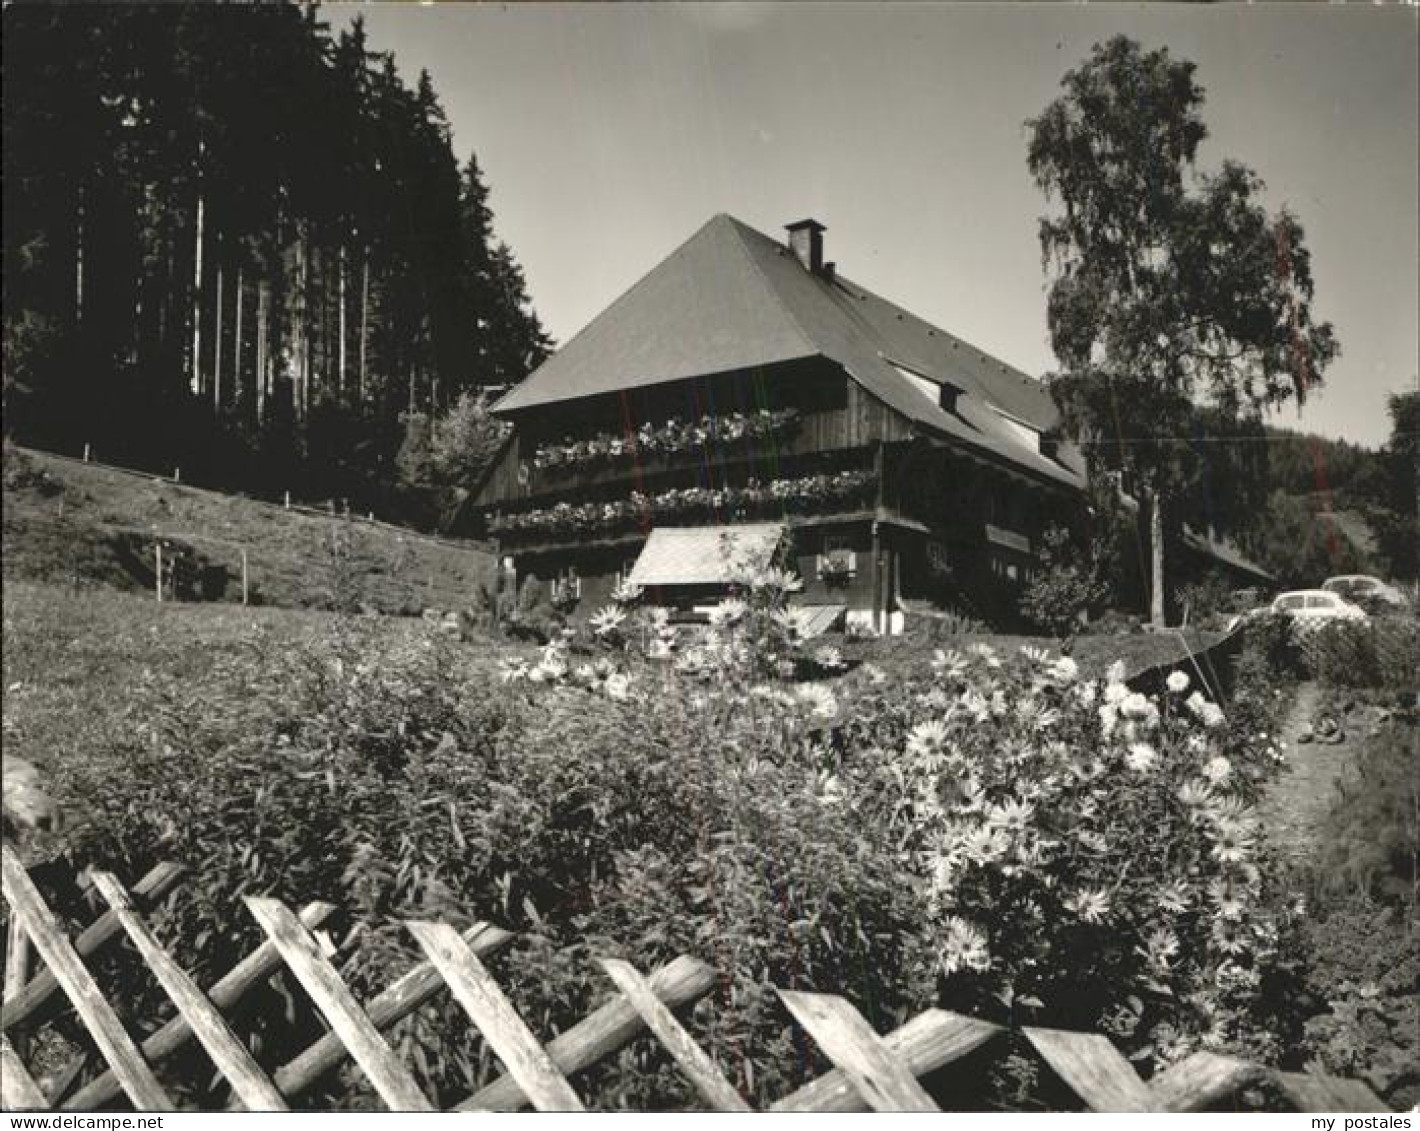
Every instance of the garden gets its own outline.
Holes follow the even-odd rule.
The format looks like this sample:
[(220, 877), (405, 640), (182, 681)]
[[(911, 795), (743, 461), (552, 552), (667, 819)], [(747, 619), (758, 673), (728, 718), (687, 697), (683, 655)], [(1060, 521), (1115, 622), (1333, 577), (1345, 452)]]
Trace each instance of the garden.
[[(419, 958), (399, 919), (492, 920), (516, 935), (490, 966), (533, 1030), (548, 1037), (586, 1015), (608, 992), (590, 957), (621, 956), (645, 971), (687, 952), (716, 967), (719, 987), (685, 1019), (737, 1088), (758, 1107), (823, 1071), (791, 1028), (774, 986), (845, 994), (881, 1033), (934, 1004), (1000, 1023), (1105, 1033), (1147, 1078), (1201, 1048), (1295, 1069), (1309, 1064), (1365, 1080), (1394, 1107), (1416, 1103), (1415, 816), (1414, 626), (1388, 625), (1383, 636), (1296, 640), (1285, 624), (1263, 619), (1249, 629), (1229, 698), (1216, 702), (1182, 669), (1149, 695), (1127, 685), (1122, 664), (1090, 671), (1059, 650), (944, 637), (915, 664), (884, 670), (882, 640), (800, 639), (787, 600), (798, 579), (774, 569), (747, 575), (701, 631), (674, 626), (628, 591), (578, 629), (558, 628), (542, 646), (511, 646), (465, 617), (462, 627), (354, 614), (244, 617), (196, 653), (161, 653), (81, 730), (77, 755), (45, 765), (71, 819), (52, 872), (72, 875), (94, 864), (134, 877), (162, 859), (187, 865), (191, 880), (153, 915), (155, 927), (205, 985), (261, 939), (239, 898), (250, 893), (337, 904), (340, 972), (362, 997)], [(1270, 842), (1261, 803), (1294, 752), (1279, 742), (1279, 722), (1300, 679), (1366, 707), (1363, 752), (1330, 806), (1314, 860), (1287, 859)], [(390, 1039), (429, 1095), (452, 1103), (498, 1073), (453, 1003), (433, 1001), (399, 1024)], [(692, 1108), (698, 1100), (656, 1044), (642, 1040), (578, 1082), (598, 1108)], [(943, 1101), (970, 1109), (1055, 1110), (1071, 1100), (1023, 1047), (950, 1081)], [(320, 1023), (299, 988), (276, 980), (255, 1037), (261, 1059), (299, 1048)], [(49, 665), (97, 650), (90, 634), (63, 643), (6, 601), (7, 686), (27, 661)], [(374, 1097), (353, 1067), (307, 1095), (311, 1106), (369, 1106)], [(126, 989), (129, 1016), (153, 1017), (162, 998), (117, 957), (102, 975)], [(7, 710), (7, 738), (34, 739), (34, 713)], [(1270, 1096), (1254, 1089), (1241, 1102), (1265, 1108)], [(52, 703), (47, 741), (63, 732)]]

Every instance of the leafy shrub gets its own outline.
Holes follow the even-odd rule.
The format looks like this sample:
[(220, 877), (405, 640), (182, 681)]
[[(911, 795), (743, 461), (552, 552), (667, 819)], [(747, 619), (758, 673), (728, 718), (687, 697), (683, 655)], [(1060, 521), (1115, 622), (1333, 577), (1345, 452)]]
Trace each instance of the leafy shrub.
[(1176, 594), (1176, 602), (1184, 612), (1188, 624), (1210, 623), (1218, 621), (1233, 611), (1232, 589), (1225, 577), (1215, 572), (1210, 572), (1201, 578), (1180, 586)]
[(534, 575), (530, 574), (525, 576), (518, 588), (515, 598), (503, 622), (504, 629), (513, 639), (534, 641), (544, 643), (551, 639), (557, 627), (556, 611), (548, 587)]
[(1413, 717), (1392, 717), (1365, 742), (1354, 765), (1338, 783), (1336, 801), (1319, 836), (1319, 872), (1332, 887), (1379, 896), (1414, 900), (1420, 875), (1420, 758), (1420, 732)]
[(1420, 1101), (1420, 952), (1413, 909), (1375, 902), (1363, 894), (1335, 903), (1307, 922), (1304, 933), (1309, 964), (1305, 988), (1328, 1007), (1306, 1021), (1305, 1045), (1326, 1072), (1363, 1079), (1396, 1110), (1405, 1110)]
[(1139, 634), (1144, 631), (1142, 619), (1138, 615), (1111, 609), (1092, 621), (1090, 627), (1091, 632), (1100, 634), (1123, 635)]
[(1403, 693), (1413, 692), (1416, 685), (1416, 672), (1420, 670), (1420, 622), (1405, 616), (1371, 618), (1366, 621), (1337, 621), (1313, 626), (1296, 633), (1301, 664), (1305, 672), (1325, 685), (1333, 687), (1374, 688)]
[(960, 609), (948, 609), (914, 619), (909, 631), (926, 641), (935, 642), (955, 636), (990, 633), (991, 629), (987, 622)]
[(1242, 661), (1275, 680), (1286, 681), (1304, 677), (1307, 673), (1302, 658), (1294, 620), (1290, 616), (1268, 609), (1245, 618), (1243, 625)]
[(1111, 588), (1105, 576), (1106, 562), (1099, 546), (1082, 547), (1068, 529), (1054, 525), (1045, 532), (1039, 552), (1039, 560), (1020, 596), (1020, 611), (1029, 623), (1054, 635), (1064, 636), (1078, 630), (1108, 597)]
[(434, 420), (429, 441), (429, 476), (436, 483), (468, 489), (473, 487), (496, 458), (511, 429), (507, 423), (492, 415), (487, 391), (463, 392), (444, 415)]

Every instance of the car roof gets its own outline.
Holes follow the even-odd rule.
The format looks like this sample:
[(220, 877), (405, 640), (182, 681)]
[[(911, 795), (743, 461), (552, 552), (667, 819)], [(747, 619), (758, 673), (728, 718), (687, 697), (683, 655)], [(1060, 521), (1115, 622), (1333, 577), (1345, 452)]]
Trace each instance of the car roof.
[(1324, 595), (1330, 597), (1337, 595), (1325, 589), (1304, 589), (1288, 591), (1278, 594), (1276, 600), (1291, 596), (1311, 596)]
[(1379, 583), (1379, 579), (1371, 575), (1354, 574), (1352, 575), (1340, 575), (1328, 578), (1324, 585), (1339, 582), (1362, 581), (1374, 581)]

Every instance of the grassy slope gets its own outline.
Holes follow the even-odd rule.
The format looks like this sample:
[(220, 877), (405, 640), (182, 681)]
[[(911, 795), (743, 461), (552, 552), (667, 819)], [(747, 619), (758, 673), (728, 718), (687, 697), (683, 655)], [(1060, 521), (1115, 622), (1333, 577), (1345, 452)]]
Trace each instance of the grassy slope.
[(294, 644), (330, 619), (322, 614), (215, 604), (158, 604), (147, 597), (95, 586), (77, 590), (66, 586), (11, 579), (5, 585), (3, 624), (4, 751), (47, 767), (54, 759), (79, 754), (123, 725), (128, 690), (147, 675), (197, 683), (258, 624)]
[(200, 490), (157, 479), (6, 448), (3, 555), (6, 578), (94, 583), (137, 592), (152, 586), (151, 544), (155, 533), (190, 544), (213, 566), (226, 567), (224, 601), (240, 601), (240, 549), (247, 549), (253, 603), (299, 608), (329, 607), (335, 594), (349, 594), (384, 613), (416, 613), (425, 608), (466, 608), (476, 585), (491, 569), (492, 557), (476, 548), (462, 549), (364, 522), (307, 515), (241, 497)]

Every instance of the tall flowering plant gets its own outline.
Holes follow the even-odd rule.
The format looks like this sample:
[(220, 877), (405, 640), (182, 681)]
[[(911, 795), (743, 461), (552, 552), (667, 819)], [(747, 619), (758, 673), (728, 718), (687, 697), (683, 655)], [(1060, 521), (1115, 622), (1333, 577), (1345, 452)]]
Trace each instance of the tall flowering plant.
[(906, 865), (919, 879), (935, 949), (935, 965), (945, 999), (1087, 1029), (1103, 1029), (1136, 1048), (1141, 1059), (1173, 1060), (1198, 1046), (1222, 1046), (1239, 1040), (1279, 946), (1279, 922), (1264, 898), (1257, 817), (1250, 803), (1251, 785), (1231, 759), (1225, 714), (1176, 672), (1162, 697), (1145, 696), (1126, 687), (1119, 666), (1103, 681), (1082, 680), (1073, 661), (1030, 650), (1009, 661), (982, 645), (965, 652), (937, 652), (931, 680), (911, 694), (918, 717), (896, 755), (897, 812)]

